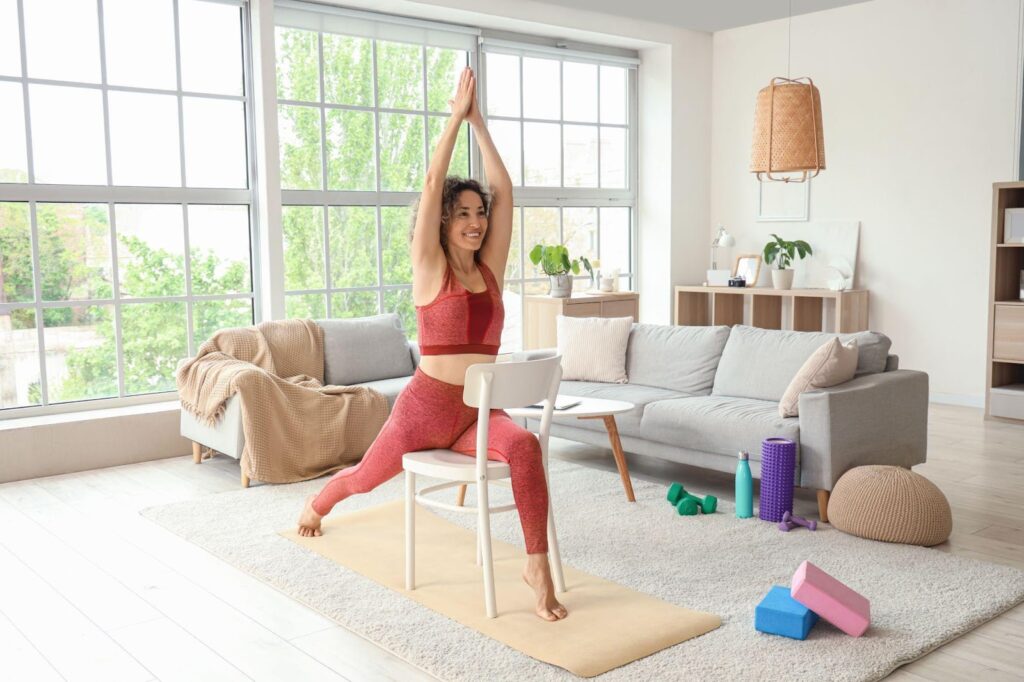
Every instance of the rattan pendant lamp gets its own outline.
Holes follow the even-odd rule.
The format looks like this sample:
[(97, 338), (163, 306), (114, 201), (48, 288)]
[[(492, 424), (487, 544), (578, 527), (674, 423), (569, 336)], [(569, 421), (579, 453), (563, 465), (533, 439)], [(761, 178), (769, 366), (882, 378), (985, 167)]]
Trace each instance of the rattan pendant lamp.
[(809, 77), (790, 79), (792, 0), (789, 1), (789, 50), (787, 58), (787, 77), (774, 77), (768, 86), (759, 91), (756, 104), (750, 171), (756, 174), (758, 181), (804, 182), (825, 168), (824, 140), (819, 90)]

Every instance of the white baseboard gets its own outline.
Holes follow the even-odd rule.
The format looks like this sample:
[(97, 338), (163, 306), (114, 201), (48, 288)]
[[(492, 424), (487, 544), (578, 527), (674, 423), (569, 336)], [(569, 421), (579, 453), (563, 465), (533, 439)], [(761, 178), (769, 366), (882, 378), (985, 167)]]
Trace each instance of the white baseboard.
[(958, 394), (930, 392), (929, 397), (929, 401), (933, 403), (971, 407), (984, 409), (985, 405), (985, 399), (983, 395)]

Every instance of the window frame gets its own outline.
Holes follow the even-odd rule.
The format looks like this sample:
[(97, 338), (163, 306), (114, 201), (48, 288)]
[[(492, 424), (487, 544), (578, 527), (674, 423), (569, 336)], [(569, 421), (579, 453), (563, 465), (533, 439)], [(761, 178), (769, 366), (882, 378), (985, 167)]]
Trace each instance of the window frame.
[[(384, 190), (381, 172), (380, 125), (382, 113), (420, 117), (423, 128), (425, 163), (431, 158), (430, 121), (451, 113), (431, 109), (428, 95), (429, 89), (427, 48), (437, 48), (466, 52), (468, 64), (478, 71), (479, 49), (474, 39), (473, 46), (456, 47), (427, 41), (411, 42), (387, 35), (366, 35), (356, 30), (349, 32), (329, 30), (329, 26), (308, 24), (304, 21), (275, 21), (275, 41), (278, 27), (316, 32), (319, 75), (319, 101), (291, 100), (274, 96), (278, 110), (275, 124), (281, 119), (281, 106), (297, 106), (318, 108), (320, 116), (320, 144), (321, 190), (285, 189), (282, 182), (280, 191), (282, 217), (289, 207), (308, 207), (320, 209), (322, 215), (324, 287), (305, 289), (287, 289), (283, 275), (279, 281), (287, 310), (287, 297), (310, 295), (324, 296), (325, 319), (336, 319), (333, 300), (335, 294), (369, 291), (377, 293), (377, 312), (386, 311), (386, 294), (390, 291), (408, 291), (411, 299), (412, 284), (385, 284), (383, 255), (384, 229), (382, 209), (392, 207), (407, 208), (421, 195), (421, 190), (399, 191)], [(329, 110), (369, 112), (373, 114), (375, 190), (329, 190), (326, 114)], [(373, 207), (376, 220), (376, 284), (362, 286), (333, 286), (330, 251), (330, 210), (339, 207)], [(326, 102), (324, 46), (324, 33), (370, 40), (371, 45), (372, 73), (372, 104), (368, 105), (335, 104)], [(380, 106), (378, 82), (378, 41), (417, 46), (423, 63), (420, 73), (423, 100), (421, 109), (404, 109)], [(287, 0), (274, 5), (303, 12), (321, 13), (394, 26), (408, 26), (417, 31), (478, 35), (478, 31), (464, 27), (335, 7), (325, 7)], [(479, 177), (479, 160), (476, 142), (468, 124), (463, 124), (467, 140), (469, 177)], [(415, 337), (415, 330), (405, 329), (410, 338)], [(280, 239), (284, 244), (283, 227)]]
[[(620, 274), (620, 283), (635, 290), (638, 280), (638, 227), (637, 214), (638, 160), (638, 114), (637, 71), (639, 59), (503, 39), (490, 39), (486, 33), (481, 45), (481, 73), (479, 94), (483, 111), (487, 112), (487, 84), (486, 53), (518, 56), (519, 78), (519, 116), (484, 115), (487, 120), (518, 122), (521, 177), (522, 184), (514, 186), (515, 210), (520, 212), (519, 249), (522, 261), (518, 279), (504, 279), (505, 288), (517, 287), (522, 312), (525, 307), (526, 289), (531, 284), (548, 282), (547, 276), (532, 276), (526, 241), (522, 209), (535, 207), (557, 208), (559, 215), (559, 243), (565, 243), (564, 208), (596, 208), (596, 258), (601, 258), (601, 208), (629, 208), (629, 270)], [(564, 130), (566, 125), (591, 125), (598, 129), (598, 187), (584, 188), (557, 186), (531, 186), (526, 184), (525, 143), (525, 124), (529, 122), (559, 124), (562, 149), (560, 156), (560, 182), (565, 183)], [(526, 117), (524, 107), (523, 58), (559, 60), (559, 119), (535, 119)], [(564, 65), (566, 61), (597, 65), (597, 100), (598, 114), (596, 122), (567, 121), (564, 117)], [(626, 129), (626, 188), (605, 189), (600, 187), (601, 176), (600, 130), (602, 126)], [(603, 124), (600, 119), (600, 66), (620, 67), (626, 69), (626, 124)], [(578, 280), (587, 280), (589, 275), (574, 275), (574, 291)], [(520, 346), (525, 340), (525, 328), (521, 331)], [(569, 254), (575, 259), (584, 254)]]
[[(250, 301), (253, 320), (261, 319), (263, 300), (260, 289), (260, 235), (256, 185), (257, 171), (252, 54), (252, 21), (246, 0), (207, 0), (239, 9), (239, 27), (242, 94), (232, 95), (189, 91), (182, 88), (182, 53), (179, 0), (170, 0), (173, 22), (176, 82), (174, 90), (108, 84), (104, 0), (96, 0), (100, 83), (90, 83), (29, 77), (28, 72), (24, 0), (16, 0), (19, 34), (20, 76), (0, 75), (0, 81), (21, 84), (28, 182), (24, 183), (0, 183), (0, 203), (27, 204), (33, 278), (33, 301), (0, 303), (0, 315), (27, 308), (34, 310), (39, 371), (40, 404), (0, 408), (0, 421), (19, 418), (170, 401), (177, 398), (175, 390), (136, 394), (126, 393), (122, 312), (125, 305), (184, 302), (188, 356), (196, 353), (193, 304), (206, 301)], [(98, 185), (36, 183), (33, 154), (30, 85), (62, 86), (101, 92), (106, 184)], [(106, 207), (109, 229), (111, 298), (44, 301), (42, 295), (37, 204), (88, 204)], [(77, 308), (99, 305), (112, 307), (117, 378), (117, 396), (52, 402), (47, 376), (44, 310), (55, 308)], [(166, 95), (176, 97), (181, 186), (171, 187), (114, 185), (111, 158), (111, 121), (108, 95), (112, 92)], [(158, 297), (122, 296), (118, 257), (116, 205), (149, 204), (180, 207), (182, 213), (184, 294)], [(244, 124), (246, 188), (203, 188), (186, 186), (185, 97), (242, 103)], [(193, 205), (245, 206), (248, 210), (250, 291), (243, 293), (219, 294), (196, 294), (192, 291), (189, 207)]]

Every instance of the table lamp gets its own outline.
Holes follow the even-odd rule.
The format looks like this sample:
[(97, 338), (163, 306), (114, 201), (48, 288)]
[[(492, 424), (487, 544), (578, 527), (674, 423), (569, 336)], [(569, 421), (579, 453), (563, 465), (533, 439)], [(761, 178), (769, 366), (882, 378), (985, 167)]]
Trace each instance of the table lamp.
[(717, 249), (731, 247), (735, 245), (735, 240), (733, 236), (728, 233), (722, 225), (719, 225), (717, 234), (711, 243), (711, 268), (707, 272), (706, 283), (710, 286), (727, 286), (731, 273), (731, 268), (719, 269), (717, 262)]

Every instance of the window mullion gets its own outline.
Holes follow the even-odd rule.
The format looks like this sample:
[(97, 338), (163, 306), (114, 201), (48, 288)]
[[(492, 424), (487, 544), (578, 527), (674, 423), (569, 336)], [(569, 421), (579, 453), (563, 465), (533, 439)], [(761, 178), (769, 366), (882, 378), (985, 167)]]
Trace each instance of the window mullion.
[[(317, 31), (318, 65), (318, 72), (320, 99), (318, 104), (320, 116), (321, 160), (321, 183), (326, 196), (326, 192), (329, 188), (328, 174), (327, 133), (325, 79), (324, 73), (325, 69), (324, 58), (323, 33)], [(323, 204), (322, 223), (324, 258), (324, 283), (329, 292), (332, 286), (330, 255), (329, 206), (326, 202)], [(328, 292), (325, 302), (325, 314), (328, 319), (332, 317), (332, 297)]]
[(523, 71), (522, 58), (518, 57), (519, 79), (519, 122), (520, 143), (519, 147), (520, 157), (520, 176), (521, 186), (525, 187), (527, 184), (526, 176), (527, 172), (525, 161), (525, 123), (523, 120), (525, 113), (523, 109), (524, 104), (523, 85)]
[[(114, 307), (115, 355), (117, 365), (118, 397), (126, 396), (125, 382), (122, 313), (120, 302), (120, 285), (118, 263), (117, 236), (114, 203), (109, 200), (106, 205), (108, 216), (108, 226), (110, 245), (111, 272)], [(103, 11), (103, 0), (97, 0), (99, 43), (99, 52), (101, 79), (107, 187), (113, 187), (112, 172), (111, 133), (106, 65), (104, 16)]]
[[(120, 281), (117, 242), (116, 211), (114, 202), (107, 203), (111, 261), (113, 305), (114, 310), (115, 352), (118, 377), (118, 397), (126, 396), (125, 381), (123, 336), (123, 319), (120, 295)], [(186, 235), (186, 250), (187, 248), (187, 233)]]
[(44, 406), (49, 405), (48, 387), (46, 375), (45, 356), (45, 343), (43, 327), (44, 323), (41, 302), (43, 297), (39, 253), (39, 241), (37, 221), (37, 213), (36, 202), (29, 202), (29, 211), (31, 242), (31, 252), (33, 273), (35, 324), (37, 335), (37, 352), (40, 376), (40, 403)]
[[(174, 42), (175, 46), (175, 61), (176, 93), (179, 133), (178, 137), (181, 186), (187, 188), (186, 160), (185, 156), (183, 103), (181, 69), (180, 27), (178, 5), (178, 0), (172, 0)], [(183, 233), (185, 294), (187, 298), (186, 309), (186, 330), (187, 336), (186, 343), (189, 357), (194, 356), (196, 351), (194, 339), (194, 307), (192, 301), (191, 252), (190, 241), (189, 212), (187, 204), (182, 204), (183, 224)], [(112, 207), (111, 214), (116, 213)]]

